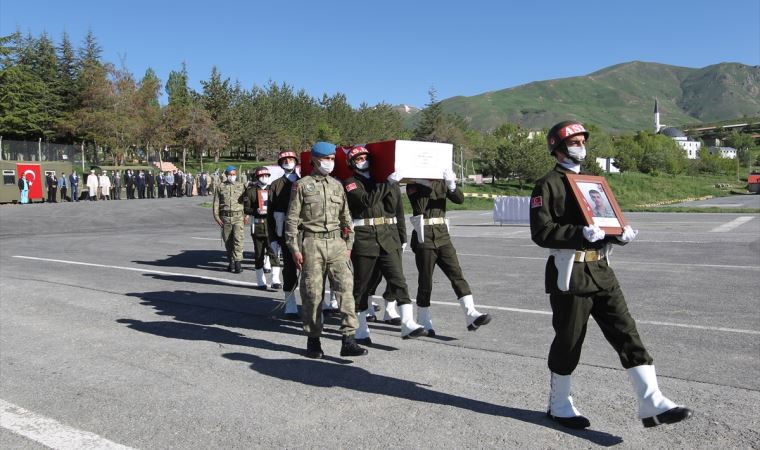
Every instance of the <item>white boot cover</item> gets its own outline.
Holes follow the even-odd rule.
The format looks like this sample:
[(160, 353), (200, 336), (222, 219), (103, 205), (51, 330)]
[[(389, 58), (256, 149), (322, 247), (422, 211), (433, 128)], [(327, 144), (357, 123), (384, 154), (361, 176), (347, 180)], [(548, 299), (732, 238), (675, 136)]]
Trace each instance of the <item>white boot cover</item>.
[(423, 307), (417, 306), (417, 319), (420, 325), (424, 327), (427, 332), (433, 329), (433, 326), (430, 313), (430, 307)]
[(397, 309), (397, 303), (394, 299), (394, 301), (386, 301), (384, 314), (383, 321), (386, 321), (394, 319), (401, 317), (400, 316)]
[(468, 327), (473, 324), (476, 319), (482, 315), (475, 309), (474, 302), (472, 295), (468, 295), (458, 299), (458, 300), (465, 314), (466, 321)]
[(285, 306), (285, 314), (298, 314), (298, 310), (295, 291), (291, 292), (285, 292), (286, 303)]
[(361, 311), (357, 314), (358, 322), (359, 323), (355, 334), (355, 339), (364, 339), (370, 337), (370, 331), (368, 326), (367, 317), (367, 310)]
[(571, 375), (561, 375), (551, 372), (551, 385), (549, 401), (549, 414), (556, 417), (567, 418), (581, 416), (580, 412), (574, 407), (573, 400), (571, 394)]
[(265, 275), (263, 269), (257, 269), (256, 272), (256, 280), (258, 287), (267, 287)]
[(411, 303), (400, 305), (401, 329), (401, 336), (404, 337), (408, 335), (418, 329), (422, 328), (419, 324), (414, 321), (413, 312), (413, 307)]
[(627, 369), (635, 393), (639, 403), (639, 418), (643, 419), (656, 416), (679, 406), (663, 395), (659, 389), (654, 365), (642, 365)]
[(272, 267), (271, 278), (271, 282), (273, 285), (276, 284), (282, 284), (281, 276), (281, 272), (282, 268), (279, 266), (274, 266)]

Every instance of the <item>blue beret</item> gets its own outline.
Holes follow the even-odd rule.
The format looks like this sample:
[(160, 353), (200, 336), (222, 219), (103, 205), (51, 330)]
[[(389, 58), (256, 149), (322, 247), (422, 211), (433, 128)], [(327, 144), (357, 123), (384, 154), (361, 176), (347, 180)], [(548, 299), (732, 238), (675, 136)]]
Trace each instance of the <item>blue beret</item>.
[(336, 150), (336, 146), (334, 144), (326, 142), (317, 142), (311, 147), (312, 156), (317, 157), (323, 157), (335, 154)]
[(224, 172), (226, 174), (234, 170), (236, 171), (236, 167), (233, 165), (227, 166)]

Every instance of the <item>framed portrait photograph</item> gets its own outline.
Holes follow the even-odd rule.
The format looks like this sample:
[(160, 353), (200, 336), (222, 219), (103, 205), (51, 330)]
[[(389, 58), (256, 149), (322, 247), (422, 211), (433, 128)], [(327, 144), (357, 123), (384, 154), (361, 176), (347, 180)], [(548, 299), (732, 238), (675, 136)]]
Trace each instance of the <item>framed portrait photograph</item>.
[(601, 176), (597, 176), (574, 174), (568, 174), (567, 177), (574, 197), (582, 212), (587, 225), (597, 225), (609, 235), (620, 235), (625, 224), (622, 212), (605, 178)]

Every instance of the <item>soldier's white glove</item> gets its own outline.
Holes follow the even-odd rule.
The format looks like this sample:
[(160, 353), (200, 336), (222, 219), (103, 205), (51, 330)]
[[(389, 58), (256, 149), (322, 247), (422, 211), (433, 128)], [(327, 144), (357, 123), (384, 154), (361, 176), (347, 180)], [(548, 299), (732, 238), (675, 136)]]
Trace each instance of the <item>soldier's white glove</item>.
[(450, 169), (446, 168), (443, 173), (443, 178), (446, 183), (449, 190), (452, 191), (456, 189), (456, 176), (454, 172)]
[(402, 252), (404, 252), (407, 246), (407, 243), (402, 243)]
[(416, 179), (415, 178), (414, 183), (419, 184), (423, 186), (425, 186), (429, 188), (432, 187), (432, 181), (427, 179)]
[(387, 176), (387, 181), (392, 184), (396, 184), (399, 183), (402, 178), (403, 178), (399, 172), (394, 172)]
[(621, 235), (617, 237), (618, 241), (625, 243), (629, 243), (637, 237), (638, 231), (633, 229), (630, 225), (626, 225), (623, 229), (623, 231)]
[(604, 231), (596, 225), (589, 226), (585, 226), (583, 229), (583, 235), (585, 239), (592, 243), (604, 239), (605, 235)]

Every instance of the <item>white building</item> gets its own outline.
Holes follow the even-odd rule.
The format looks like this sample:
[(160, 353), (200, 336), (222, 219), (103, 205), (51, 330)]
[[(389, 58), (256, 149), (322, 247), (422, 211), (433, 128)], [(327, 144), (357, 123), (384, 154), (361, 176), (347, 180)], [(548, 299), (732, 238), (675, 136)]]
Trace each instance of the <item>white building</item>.
[(686, 152), (688, 159), (697, 159), (702, 142), (690, 140), (686, 134), (680, 129), (673, 127), (669, 127), (660, 124), (660, 119), (657, 100), (655, 100), (654, 114), (655, 132), (657, 134), (661, 134), (671, 138)]
[(730, 147), (719, 146), (717, 147), (708, 147), (708, 151), (713, 155), (718, 155), (722, 158), (736, 159), (737, 155), (737, 149)]

